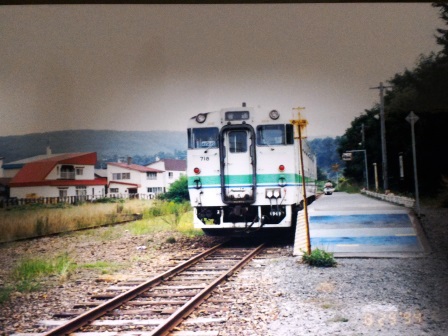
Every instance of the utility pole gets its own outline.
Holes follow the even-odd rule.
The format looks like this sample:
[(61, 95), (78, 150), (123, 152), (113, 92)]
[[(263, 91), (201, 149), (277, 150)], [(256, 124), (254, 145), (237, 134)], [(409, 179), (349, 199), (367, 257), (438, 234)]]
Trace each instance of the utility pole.
[(377, 163), (373, 163), (374, 169), (375, 185), (375, 190), (377, 193), (379, 188), (378, 185), (378, 176), (377, 167)]
[(388, 188), (388, 176), (387, 163), (386, 140), (385, 120), (384, 105), (384, 90), (392, 86), (384, 86), (382, 81), (378, 87), (369, 88), (372, 89), (380, 89), (380, 115), (381, 137), (382, 159), (383, 182), (383, 187), (385, 193)]
[(365, 126), (363, 122), (361, 125), (362, 144), (362, 145), (365, 149)]
[(416, 207), (417, 215), (420, 216), (420, 209), (419, 194), (418, 179), (417, 168), (416, 149), (415, 136), (414, 125), (418, 120), (419, 118), (412, 110), (406, 118), (405, 118), (411, 125), (412, 148), (413, 156), (414, 179), (415, 189)]

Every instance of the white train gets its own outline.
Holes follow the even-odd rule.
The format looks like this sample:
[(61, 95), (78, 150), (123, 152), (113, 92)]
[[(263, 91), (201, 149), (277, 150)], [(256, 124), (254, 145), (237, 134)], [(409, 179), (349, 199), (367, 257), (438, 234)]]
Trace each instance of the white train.
[(298, 212), (303, 208), (303, 197), (302, 182), (305, 178), (306, 196), (309, 203), (315, 198), (317, 172), (315, 156), (311, 151), (306, 141), (302, 141), (304, 175), (301, 169), (298, 129), (293, 123), (292, 113), (282, 113), (276, 110), (268, 110), (246, 107), (244, 103), (242, 107), (234, 108), (226, 108), (215, 112), (201, 113), (190, 119), (188, 126), (188, 144), (187, 163), (188, 185), (191, 204), (194, 209), (194, 226), (211, 235), (237, 235), (244, 232), (273, 229), (286, 229), (294, 227)]

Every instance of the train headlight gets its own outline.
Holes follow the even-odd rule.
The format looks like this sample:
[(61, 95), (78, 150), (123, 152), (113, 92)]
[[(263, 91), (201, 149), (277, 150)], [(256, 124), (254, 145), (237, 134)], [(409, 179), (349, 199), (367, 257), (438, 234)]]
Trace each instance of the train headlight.
[(194, 171), (195, 174), (200, 174), (201, 170), (197, 167), (195, 167), (193, 171)]
[(285, 170), (285, 166), (283, 165), (279, 165), (278, 170), (279, 168), (279, 171), (283, 172)]
[(272, 120), (276, 120), (278, 119), (280, 115), (278, 111), (276, 110), (271, 110), (269, 113), (269, 115)]
[(204, 123), (207, 117), (207, 115), (203, 113), (201, 113), (196, 116), (196, 121), (199, 123)]

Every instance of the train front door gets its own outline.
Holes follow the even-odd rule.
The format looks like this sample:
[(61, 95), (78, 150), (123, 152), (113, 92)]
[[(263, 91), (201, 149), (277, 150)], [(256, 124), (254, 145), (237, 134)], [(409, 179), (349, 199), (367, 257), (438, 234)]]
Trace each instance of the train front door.
[(252, 127), (247, 125), (231, 125), (223, 128), (221, 136), (221, 178), (222, 196), (223, 202), (227, 204), (252, 203), (255, 201), (256, 175), (255, 141), (254, 131)]

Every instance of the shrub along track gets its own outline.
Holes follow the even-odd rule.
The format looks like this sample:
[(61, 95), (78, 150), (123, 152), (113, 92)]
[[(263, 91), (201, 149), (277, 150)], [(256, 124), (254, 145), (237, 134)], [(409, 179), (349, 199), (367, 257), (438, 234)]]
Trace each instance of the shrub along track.
[[(137, 284), (132, 281), (108, 288), (106, 293), (93, 296), (91, 302), (77, 304), (74, 308), (90, 306), (95, 307), (85, 312), (76, 311), (54, 314), (54, 320), (48, 320), (40, 322), (53, 329), (41, 334), (32, 335), (62, 335), (77, 331), (75, 335), (131, 335), (136, 333), (140, 335), (167, 335), (180, 324), (193, 312), (204, 317), (189, 319), (186, 326), (181, 326), (182, 331), (177, 331), (172, 335), (190, 335), (192, 330), (202, 329), (201, 333), (195, 333), (195, 335), (218, 335), (219, 331), (213, 328), (213, 324), (226, 322), (221, 313), (226, 310), (227, 300), (208, 300), (206, 308), (196, 308), (209, 297), (214, 289), (246, 264), (264, 249), (264, 244), (254, 247), (237, 247), (225, 243), (216, 246), (201, 253), (171, 269), (143, 283)], [(74, 317), (68, 321), (60, 318)], [(110, 293), (120, 291), (118, 295)], [(15, 334), (19, 335), (31, 335), (29, 334)], [(207, 326), (205, 328), (197, 325)]]

